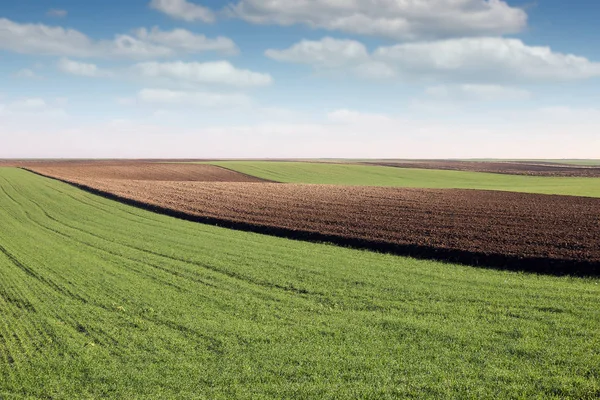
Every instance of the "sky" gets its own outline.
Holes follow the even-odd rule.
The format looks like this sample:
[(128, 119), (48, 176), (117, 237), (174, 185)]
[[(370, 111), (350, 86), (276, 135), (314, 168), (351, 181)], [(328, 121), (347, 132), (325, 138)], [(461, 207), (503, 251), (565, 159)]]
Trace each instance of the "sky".
[(597, 26), (600, 2), (585, 0), (309, 0), (0, 0), (0, 158), (519, 158), (600, 158), (600, 30)]

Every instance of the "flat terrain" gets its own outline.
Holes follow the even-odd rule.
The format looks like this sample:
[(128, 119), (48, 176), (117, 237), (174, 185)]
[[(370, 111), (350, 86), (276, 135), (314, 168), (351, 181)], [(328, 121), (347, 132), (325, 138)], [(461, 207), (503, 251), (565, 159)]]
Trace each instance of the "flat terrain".
[(600, 197), (600, 178), (550, 177), (524, 176), (474, 172), (400, 168), (380, 166), (299, 162), (240, 161), (231, 161), (210, 163), (261, 178), (278, 182), (343, 185), (398, 187), (474, 189), (582, 196)]
[(540, 162), (545, 163), (549, 163), (570, 165), (583, 166), (600, 166), (600, 159), (532, 159), (528, 160), (520, 159), (511, 160), (493, 159), (472, 159), (463, 161), (488, 161), (492, 162), (505, 161), (509, 161), (531, 163), (531, 162), (538, 163)]
[(0, 168), (0, 398), (246, 398), (494, 398), (597, 399), (600, 395), (600, 287), (597, 279), (562, 278), (470, 268), (295, 241), (201, 225), (166, 217), (91, 195), (74, 187), (20, 170)]
[(465, 171), (517, 175), (540, 176), (569, 177), (600, 177), (600, 167), (596, 166), (573, 165), (559, 164), (550, 162), (536, 161), (524, 162), (526, 161), (504, 161), (500, 162), (486, 161), (433, 160), (413, 161), (408, 160), (398, 161), (389, 160), (391, 161), (377, 161), (365, 162), (365, 164), (386, 166), (402, 168), (412, 168)]
[(262, 179), (246, 175), (208, 164), (185, 164), (138, 162), (89, 162), (67, 163), (63, 162), (53, 163), (25, 164), (32, 169), (43, 170), (46, 174), (59, 176), (66, 175), (76, 179), (91, 177), (102, 179), (157, 181), (169, 181), (173, 182), (186, 181), (219, 182), (262, 182)]
[(137, 202), (135, 204), (180, 217), (199, 216), (199, 221), (217, 224), (238, 223), (226, 226), (290, 237), (326, 241), (388, 251), (421, 257), (542, 272), (600, 274), (600, 199), (566, 196), (555, 196), (488, 191), (390, 188), (376, 187), (229, 182), (178, 182), (107, 179), (93, 175), (83, 176), (79, 170), (62, 169), (58, 175), (54, 168), (34, 168), (38, 172)]

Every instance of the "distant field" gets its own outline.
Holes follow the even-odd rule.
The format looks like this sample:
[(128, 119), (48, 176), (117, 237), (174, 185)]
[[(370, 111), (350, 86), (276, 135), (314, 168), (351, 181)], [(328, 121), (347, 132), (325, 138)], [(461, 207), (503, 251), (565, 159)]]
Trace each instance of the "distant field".
[(287, 240), (186, 222), (126, 206), (21, 170), (0, 168), (0, 385), (0, 398), (316, 398), (565, 398), (592, 399), (600, 396), (600, 321), (598, 280), (548, 277), (471, 268)]
[(549, 194), (557, 194), (596, 197), (600, 197), (600, 178), (544, 177), (519, 176), (473, 172), (398, 168), (393, 167), (301, 162), (234, 161), (210, 163), (264, 179), (290, 183), (302, 183), (348, 185), (402, 187), (480, 189)]
[(600, 159), (539, 159), (467, 159), (464, 161), (506, 161), (529, 162), (545, 162), (562, 164), (571, 165), (594, 166), (600, 166)]
[(217, 182), (221, 181), (232, 182), (262, 182), (261, 179), (231, 171), (223, 168), (207, 164), (174, 163), (140, 162), (127, 161), (119, 162), (105, 162), (82, 161), (78, 162), (51, 162), (32, 164), (25, 164), (24, 168), (35, 170), (42, 170), (49, 175), (67, 175), (74, 178), (87, 178), (92, 177), (96, 179), (115, 180), (158, 181), (181, 182), (192, 182), (196, 181), (209, 182)]
[(576, 165), (600, 166), (600, 160), (550, 160), (559, 163), (567, 164)]
[(400, 161), (388, 160), (364, 162), (364, 164), (403, 168), (431, 169), (438, 170), (449, 170), (469, 172), (489, 173), (509, 175), (539, 176), (546, 177), (591, 177), (600, 178), (600, 167), (561, 164), (549, 162), (535, 161), (528, 162), (490, 161), (471, 161), (449, 160), (412, 161), (406, 160)]

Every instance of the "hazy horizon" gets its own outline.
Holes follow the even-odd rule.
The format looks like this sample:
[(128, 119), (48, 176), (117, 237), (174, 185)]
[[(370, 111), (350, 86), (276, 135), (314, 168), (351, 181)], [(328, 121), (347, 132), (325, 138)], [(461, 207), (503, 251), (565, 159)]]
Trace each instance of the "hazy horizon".
[(0, 159), (72, 158), (237, 159), (343, 158), (348, 159), (600, 159), (600, 55), (596, 45), (600, 40), (596, 18), (600, 4), (581, 1), (547, 0), (536, 5), (526, 0), (436, 0), (405, 3), (388, 0), (357, 0), (350, 2), (324, 0), (267, 2), (260, 0), (143, 0), (119, 1), (35, 0), (5, 4), (0, 11), (0, 144)]

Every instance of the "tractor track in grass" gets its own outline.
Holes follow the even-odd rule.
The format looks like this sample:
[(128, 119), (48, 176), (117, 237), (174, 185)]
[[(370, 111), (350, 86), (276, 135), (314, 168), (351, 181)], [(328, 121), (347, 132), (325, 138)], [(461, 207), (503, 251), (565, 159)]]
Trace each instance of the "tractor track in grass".
[(314, 242), (327, 242), (344, 246), (478, 266), (561, 275), (595, 276), (600, 274), (600, 220), (600, 199), (486, 191), (349, 187), (236, 182), (180, 182), (98, 179), (93, 176), (68, 176), (68, 170), (57, 176), (39, 167), (28, 171), (74, 185), (89, 192), (130, 205), (181, 219), (240, 230)]

